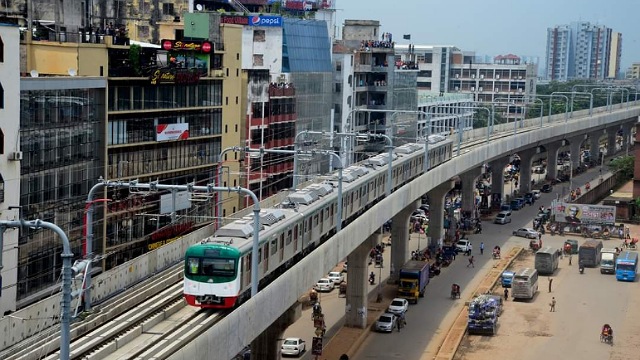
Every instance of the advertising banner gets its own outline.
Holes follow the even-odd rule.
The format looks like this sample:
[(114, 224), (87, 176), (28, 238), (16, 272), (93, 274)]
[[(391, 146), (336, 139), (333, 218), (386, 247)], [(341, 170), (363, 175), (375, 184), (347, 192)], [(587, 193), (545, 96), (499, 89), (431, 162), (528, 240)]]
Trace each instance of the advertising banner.
[(244, 16), (223, 15), (221, 18), (221, 23), (243, 25), (252, 26), (275, 27), (281, 27), (283, 22), (281, 16), (266, 15)]
[(554, 215), (557, 222), (563, 222), (579, 224), (615, 225), (616, 206), (611, 206), (567, 203), (554, 201), (552, 205), (552, 215)]
[(156, 141), (184, 140), (189, 138), (189, 123), (177, 123), (175, 124), (161, 124), (156, 126)]

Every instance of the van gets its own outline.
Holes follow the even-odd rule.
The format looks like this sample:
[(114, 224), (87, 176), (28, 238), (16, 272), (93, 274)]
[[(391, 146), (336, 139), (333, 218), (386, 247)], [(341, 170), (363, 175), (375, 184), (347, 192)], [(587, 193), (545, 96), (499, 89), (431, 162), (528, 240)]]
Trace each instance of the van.
[(498, 213), (495, 218), (494, 221), (495, 224), (506, 224), (511, 222), (510, 212), (505, 211), (501, 211), (503, 212)]
[(607, 273), (614, 274), (615, 272), (615, 266), (618, 253), (615, 248), (603, 248), (601, 251), (600, 272), (603, 274)]

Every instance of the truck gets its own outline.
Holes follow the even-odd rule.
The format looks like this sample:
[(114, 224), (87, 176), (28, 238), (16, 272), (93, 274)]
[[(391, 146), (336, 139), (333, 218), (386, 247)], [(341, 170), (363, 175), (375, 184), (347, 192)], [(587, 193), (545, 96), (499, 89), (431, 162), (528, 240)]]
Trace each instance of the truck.
[(579, 263), (585, 267), (595, 267), (599, 265), (601, 257), (602, 241), (598, 240), (588, 240), (582, 244), (579, 248), (578, 253), (578, 257)]
[(493, 295), (484, 294), (476, 297), (469, 303), (468, 310), (468, 319), (467, 330), (469, 334), (495, 335), (497, 331), (497, 322), (502, 310), (502, 297)]
[(610, 274), (615, 274), (615, 268), (616, 260), (618, 256), (618, 251), (614, 248), (602, 248), (601, 253), (600, 270), (601, 274), (609, 273)]
[(426, 287), (429, 282), (429, 263), (424, 261), (410, 260), (399, 270), (399, 278), (398, 297), (404, 298), (417, 305), (419, 297), (424, 297)]

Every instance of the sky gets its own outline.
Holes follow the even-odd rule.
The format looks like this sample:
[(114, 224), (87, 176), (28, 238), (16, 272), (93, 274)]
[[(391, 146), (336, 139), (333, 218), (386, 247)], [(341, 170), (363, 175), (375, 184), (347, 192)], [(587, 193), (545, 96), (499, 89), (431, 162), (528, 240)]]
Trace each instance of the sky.
[[(640, 12), (640, 0), (397, 0), (393, 1), (371, 0), (335, 0), (337, 24), (341, 27), (345, 20), (379, 20), (381, 25), (380, 32), (392, 32), (394, 42), (401, 44), (428, 45), (452, 45), (466, 51), (475, 51), (477, 55), (488, 55), (493, 56), (511, 53), (522, 56), (538, 56), (540, 68), (545, 68), (546, 42), (547, 28), (576, 21), (586, 21), (606, 26), (622, 34), (622, 47), (621, 72), (625, 71), (633, 62), (640, 62), (640, 28), (637, 23)], [(401, 39), (403, 34), (411, 34), (411, 41)]]

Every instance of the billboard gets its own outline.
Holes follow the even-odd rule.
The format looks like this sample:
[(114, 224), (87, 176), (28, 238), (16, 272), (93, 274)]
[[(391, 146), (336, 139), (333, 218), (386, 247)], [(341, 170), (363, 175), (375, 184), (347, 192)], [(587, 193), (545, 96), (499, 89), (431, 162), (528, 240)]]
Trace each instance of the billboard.
[(252, 26), (275, 27), (281, 27), (283, 22), (281, 16), (266, 15), (244, 16), (227, 15), (223, 15), (221, 18), (221, 23), (243, 25)]
[(184, 140), (188, 139), (189, 135), (189, 123), (176, 123), (174, 124), (160, 124), (156, 126), (156, 141)]
[(556, 221), (561, 222), (584, 224), (615, 225), (616, 206), (595, 205), (583, 204), (577, 204), (554, 201), (552, 204), (552, 213), (555, 217)]

